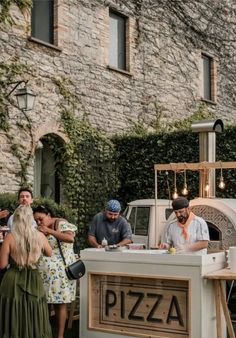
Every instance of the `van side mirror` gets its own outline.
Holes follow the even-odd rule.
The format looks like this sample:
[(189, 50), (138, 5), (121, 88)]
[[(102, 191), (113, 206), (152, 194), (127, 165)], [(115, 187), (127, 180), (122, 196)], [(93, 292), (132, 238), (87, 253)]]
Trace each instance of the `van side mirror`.
[(173, 211), (173, 209), (171, 208), (166, 208), (165, 211), (165, 219), (167, 220)]

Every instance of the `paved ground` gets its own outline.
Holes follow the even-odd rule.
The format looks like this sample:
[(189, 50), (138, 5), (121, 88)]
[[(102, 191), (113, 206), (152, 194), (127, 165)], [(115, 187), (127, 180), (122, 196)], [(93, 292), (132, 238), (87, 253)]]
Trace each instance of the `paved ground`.
[[(79, 338), (79, 320), (75, 320), (74, 322), (73, 320), (73, 325), (71, 329), (68, 329), (66, 326), (66, 330), (64, 338)], [(55, 326), (55, 321), (53, 317), (51, 317), (51, 322), (53, 334), (53, 338), (57, 338), (57, 334)]]

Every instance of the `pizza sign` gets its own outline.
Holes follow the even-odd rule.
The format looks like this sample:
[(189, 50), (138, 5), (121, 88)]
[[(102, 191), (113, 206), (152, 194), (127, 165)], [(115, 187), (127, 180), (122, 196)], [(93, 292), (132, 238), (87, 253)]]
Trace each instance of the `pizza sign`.
[(190, 337), (189, 330), (189, 280), (160, 279), (156, 278), (138, 277), (124, 275), (124, 276), (94, 274), (90, 274), (89, 281), (89, 328), (94, 329), (113, 332), (125, 333), (130, 336), (165, 337), (177, 338)]

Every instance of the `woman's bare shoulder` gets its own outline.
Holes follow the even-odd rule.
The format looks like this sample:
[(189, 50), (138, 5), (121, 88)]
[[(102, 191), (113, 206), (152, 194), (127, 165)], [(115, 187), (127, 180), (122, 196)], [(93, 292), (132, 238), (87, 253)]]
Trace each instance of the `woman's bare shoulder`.
[(38, 235), (41, 240), (46, 240), (46, 236), (43, 234), (45, 233), (43, 233), (39, 231), (38, 230)]
[(14, 242), (14, 238), (12, 234), (10, 233), (8, 233), (4, 239), (4, 242), (9, 243)]

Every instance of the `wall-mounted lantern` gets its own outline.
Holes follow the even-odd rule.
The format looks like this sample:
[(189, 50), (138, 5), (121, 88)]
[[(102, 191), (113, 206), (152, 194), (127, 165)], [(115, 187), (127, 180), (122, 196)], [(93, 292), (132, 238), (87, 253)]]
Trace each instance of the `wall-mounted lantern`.
[(23, 81), (18, 81), (9, 83), (9, 85), (13, 84), (15, 85), (12, 90), (8, 93), (7, 97), (9, 97), (17, 88), (20, 84), (24, 83), (24, 87), (17, 90), (15, 95), (17, 100), (18, 107), (20, 110), (27, 111), (32, 110), (34, 106), (36, 94), (35, 94), (27, 88), (27, 81), (21, 80)]

